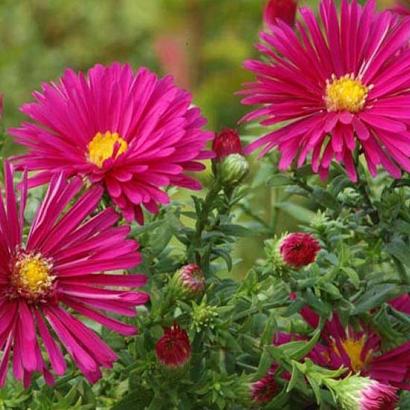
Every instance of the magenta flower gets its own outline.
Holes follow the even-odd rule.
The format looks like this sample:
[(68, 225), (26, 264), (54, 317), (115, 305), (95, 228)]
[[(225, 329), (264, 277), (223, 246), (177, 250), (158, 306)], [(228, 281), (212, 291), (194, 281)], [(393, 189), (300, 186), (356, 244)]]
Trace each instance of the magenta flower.
[[(24, 234), (24, 214), (27, 192), (27, 180), (24, 176), (18, 201), (13, 188), (13, 173), (11, 167), (5, 163), (5, 199), (0, 198), (0, 347), (3, 353), (0, 363), (0, 387), (5, 384), (9, 360), (13, 363), (13, 375), (28, 387), (33, 372), (42, 373), (47, 383), (53, 383), (52, 371), (58, 375), (64, 374), (66, 367), (62, 347), (69, 353), (75, 364), (90, 382), (96, 382), (101, 376), (101, 367), (110, 368), (117, 355), (88, 327), (77, 318), (77, 313), (121, 334), (130, 335), (135, 334), (135, 328), (106, 315), (103, 311), (132, 316), (136, 315), (135, 306), (143, 304), (149, 299), (145, 293), (125, 289), (145, 285), (146, 277), (142, 275), (125, 275), (101, 273), (132, 268), (140, 262), (137, 242), (125, 239), (130, 228), (126, 226), (114, 226), (120, 217), (110, 207), (97, 214), (93, 214), (103, 194), (102, 187), (94, 186), (78, 197), (83, 185), (80, 178), (67, 179), (63, 174), (53, 176), (44, 199), (37, 211), (26, 238)], [(111, 288), (120, 287), (120, 291)]]
[(199, 190), (200, 184), (184, 172), (203, 170), (203, 165), (197, 161), (212, 156), (203, 150), (206, 143), (213, 135), (202, 130), (205, 121), (198, 108), (192, 107), (191, 95), (175, 86), (170, 76), (159, 79), (147, 69), (141, 68), (134, 74), (130, 66), (116, 63), (108, 67), (96, 65), (85, 75), (68, 70), (58, 83), (44, 84), (42, 92), (34, 92), (36, 102), (23, 105), (21, 110), (35, 122), (24, 122), (19, 128), (10, 130), (16, 141), (28, 148), (28, 153), (17, 158), (15, 162), (31, 171), (41, 171), (29, 181), (29, 186), (35, 186), (48, 182), (55, 171), (65, 171), (67, 178), (74, 175), (85, 176), (93, 183), (102, 183), (115, 203), (129, 221), (134, 219), (143, 223), (142, 207), (153, 213), (157, 212), (159, 204), (167, 204), (170, 198), (161, 188), (172, 185)]
[(410, 172), (410, 134), (408, 130), (410, 122), (410, 49), (406, 47), (410, 36), (410, 19), (398, 19), (389, 10), (381, 13), (374, 11), (374, 1), (369, 1), (363, 8), (354, 1), (350, 4), (343, 0), (339, 18), (334, 2), (330, 0), (321, 0), (319, 18), (308, 8), (299, 8), (304, 22), (297, 22), (294, 30), (283, 22), (279, 21), (269, 28), (270, 33), (261, 33), (262, 44), (257, 47), (266, 57), (265, 61), (251, 60), (246, 62), (245, 67), (256, 74), (256, 81), (245, 85), (243, 104), (249, 105), (258, 104), (262, 106), (244, 117), (244, 121), (260, 119), (262, 125), (280, 125), (276, 129), (249, 145), (245, 151), (249, 153), (262, 146), (262, 156), (275, 147), (281, 152), (280, 169), (285, 170), (295, 161), (296, 166), (301, 167), (311, 153), (312, 170), (325, 178), (333, 158), (343, 164), (350, 179), (356, 182), (357, 178), (353, 155), (357, 148), (364, 154), (371, 174), (375, 175), (380, 164), (393, 176), (399, 178), (402, 170)]
[[(308, 356), (311, 360), (320, 366), (332, 369), (337, 369), (343, 366), (353, 372), (401, 389), (410, 390), (410, 342), (405, 343), (398, 347), (385, 352), (382, 351), (381, 339), (379, 335), (363, 325), (361, 329), (355, 329), (351, 326), (343, 327), (337, 314), (333, 313), (333, 318), (326, 323), (322, 336), (322, 342), (317, 344), (311, 351)], [(305, 306), (301, 311), (302, 316), (309, 325), (315, 328), (318, 324), (318, 315), (309, 308)]]

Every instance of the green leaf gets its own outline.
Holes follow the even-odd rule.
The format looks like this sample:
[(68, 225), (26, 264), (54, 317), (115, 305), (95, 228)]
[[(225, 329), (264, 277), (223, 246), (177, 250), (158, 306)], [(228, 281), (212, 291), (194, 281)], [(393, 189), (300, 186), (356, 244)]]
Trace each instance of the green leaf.
[(406, 266), (410, 267), (410, 257), (409, 246), (406, 244), (404, 242), (401, 238), (395, 237), (390, 243), (385, 246), (385, 249), (387, 252), (395, 257)]
[(247, 228), (243, 226), (235, 224), (223, 224), (219, 226), (220, 231), (227, 235), (239, 237), (246, 237), (253, 236), (254, 232)]
[(378, 285), (374, 285), (363, 294), (361, 296), (355, 303), (355, 308), (352, 313), (352, 315), (356, 315), (367, 312), (374, 308), (379, 306), (404, 292), (403, 288), (394, 284), (380, 284)]
[(258, 379), (264, 376), (272, 364), (272, 356), (270, 350), (271, 350), (271, 346), (265, 346), (260, 359), (258, 369), (255, 375), (255, 378)]

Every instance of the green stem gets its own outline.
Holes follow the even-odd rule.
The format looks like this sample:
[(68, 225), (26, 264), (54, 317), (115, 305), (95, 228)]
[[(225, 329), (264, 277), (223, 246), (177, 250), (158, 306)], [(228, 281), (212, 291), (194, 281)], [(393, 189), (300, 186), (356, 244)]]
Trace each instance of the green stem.
[(367, 206), (370, 218), (373, 224), (375, 225), (379, 224), (380, 220), (379, 216), (378, 211), (373, 204), (369, 192), (369, 186), (366, 180), (366, 178), (362, 179), (361, 174), (361, 168), (359, 160), (359, 153), (354, 159), (357, 177), (357, 184), (359, 191), (362, 195)]
[(196, 223), (196, 230), (195, 235), (193, 241), (195, 252), (195, 258), (198, 265), (202, 267), (202, 259), (200, 254), (198, 250), (201, 248), (202, 242), (202, 235), (209, 221), (209, 216), (214, 207), (214, 202), (222, 187), (218, 179), (216, 179), (207, 194), (203, 202), (202, 207), (198, 216), (198, 219)]

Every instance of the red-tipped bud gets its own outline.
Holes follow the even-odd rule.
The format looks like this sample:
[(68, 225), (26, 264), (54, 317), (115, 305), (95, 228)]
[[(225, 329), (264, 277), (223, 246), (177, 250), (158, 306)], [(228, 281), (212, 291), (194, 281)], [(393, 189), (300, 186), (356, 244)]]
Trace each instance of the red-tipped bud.
[(175, 273), (173, 281), (175, 288), (179, 294), (192, 297), (202, 294), (205, 288), (205, 278), (203, 273), (201, 269), (198, 265), (194, 264), (189, 264), (182, 267)]
[(250, 388), (251, 390), (251, 398), (254, 402), (262, 404), (271, 401), (278, 391), (278, 386), (272, 373), (268, 372), (264, 377), (257, 381), (252, 384)]
[(213, 141), (212, 148), (216, 155), (216, 159), (219, 160), (224, 158), (232, 154), (242, 154), (242, 148), (240, 138), (238, 133), (234, 129), (225, 128), (219, 133), (217, 133)]
[(311, 234), (299, 232), (287, 235), (280, 243), (279, 247), (279, 251), (284, 264), (297, 269), (310, 264), (314, 262), (318, 253), (321, 249), (319, 243)]
[(266, 5), (264, 11), (263, 17), (265, 23), (268, 27), (275, 24), (277, 19), (283, 20), (286, 23), (291, 26), (294, 26), (295, 22), (295, 18), (297, 9), (297, 0), (269, 0)]
[(352, 375), (340, 380), (329, 379), (325, 381), (326, 385), (331, 389), (343, 409), (362, 410), (392, 410), (396, 409), (398, 399), (397, 392), (397, 388), (384, 384), (372, 379), (356, 375)]
[(155, 348), (158, 361), (163, 365), (169, 368), (181, 368), (188, 362), (191, 356), (191, 347), (188, 335), (185, 330), (180, 328), (175, 322), (173, 326), (164, 329), (164, 334), (158, 341)]

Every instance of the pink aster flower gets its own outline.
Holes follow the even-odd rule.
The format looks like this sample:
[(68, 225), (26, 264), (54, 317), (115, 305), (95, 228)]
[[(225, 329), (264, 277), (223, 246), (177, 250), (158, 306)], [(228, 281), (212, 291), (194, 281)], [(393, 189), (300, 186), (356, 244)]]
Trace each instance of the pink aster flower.
[[(334, 313), (332, 319), (327, 322), (324, 329), (321, 342), (314, 346), (308, 356), (311, 360), (320, 366), (336, 370), (342, 367), (349, 369), (354, 373), (369, 377), (382, 383), (402, 389), (410, 390), (410, 341), (386, 352), (382, 351), (382, 340), (378, 334), (363, 325), (358, 329), (351, 326), (343, 327), (337, 314)], [(314, 328), (318, 325), (318, 315), (309, 308), (305, 306), (301, 312), (302, 316), (308, 324)]]
[(10, 130), (16, 141), (28, 148), (28, 153), (17, 158), (15, 162), (31, 171), (39, 171), (29, 182), (29, 187), (46, 183), (56, 171), (64, 171), (68, 177), (74, 175), (86, 176), (92, 183), (100, 183), (104, 185), (114, 203), (120, 208), (127, 220), (143, 221), (142, 207), (153, 213), (157, 212), (159, 204), (167, 204), (169, 200), (167, 193), (161, 188), (172, 185), (199, 190), (200, 184), (185, 172), (203, 170), (203, 165), (197, 161), (211, 155), (203, 150), (207, 140), (212, 139), (212, 134), (201, 130), (205, 122), (198, 108), (192, 106), (191, 95), (175, 86), (170, 76), (160, 79), (148, 70), (141, 67), (135, 74), (129, 66), (116, 63), (108, 67), (96, 65), (86, 75), (67, 70), (58, 83), (43, 84), (42, 92), (34, 92), (35, 102), (23, 105), (21, 109), (32, 121), (23, 123), (19, 128)]
[(42, 373), (47, 383), (53, 383), (53, 373), (57, 375), (65, 374), (66, 366), (63, 349), (70, 355), (75, 364), (91, 383), (101, 378), (101, 367), (110, 368), (117, 356), (100, 338), (97, 334), (78, 319), (79, 314), (123, 335), (133, 335), (136, 328), (108, 316), (104, 311), (129, 316), (135, 316), (135, 306), (145, 303), (148, 299), (146, 293), (131, 291), (127, 288), (143, 286), (146, 281), (145, 276), (110, 274), (104, 272), (132, 268), (140, 262), (137, 242), (125, 239), (130, 228), (126, 226), (114, 226), (120, 217), (110, 207), (99, 213), (93, 213), (101, 199), (103, 192), (102, 187), (94, 186), (78, 197), (83, 185), (81, 179), (76, 177), (68, 181), (64, 174), (53, 175), (44, 199), (37, 211), (27, 235), (24, 225), (24, 214), (27, 192), (27, 178), (23, 177), (18, 200), (13, 185), (13, 173), (11, 167), (5, 163), (5, 196), (0, 198), (0, 347), (3, 353), (0, 363), (0, 386), (4, 386), (9, 362), (12, 362), (14, 376), (28, 387), (33, 372)]
[(280, 169), (285, 170), (294, 162), (300, 168), (311, 153), (312, 170), (325, 178), (334, 159), (343, 164), (350, 179), (356, 182), (357, 178), (353, 155), (357, 148), (364, 154), (370, 173), (375, 176), (379, 164), (395, 177), (400, 177), (402, 170), (410, 172), (410, 134), (408, 129), (410, 122), (410, 50), (407, 46), (410, 35), (410, 19), (399, 19), (389, 11), (379, 13), (374, 10), (374, 1), (367, 2), (365, 6), (359, 6), (356, 0), (349, 4), (346, 0), (342, 0), (339, 18), (334, 1), (330, 0), (321, 0), (318, 18), (310, 8), (300, 8), (301, 22), (297, 22), (294, 30), (282, 21), (270, 27), (270, 32), (261, 34), (262, 43), (257, 47), (267, 59), (263, 61), (253, 60), (245, 62), (245, 67), (256, 74), (256, 81), (245, 85), (243, 104), (251, 105), (258, 104), (262, 106), (244, 117), (245, 121), (260, 119), (262, 125), (276, 125), (275, 129), (249, 145), (245, 151), (249, 153), (262, 146), (261, 156), (275, 147), (281, 152)]

